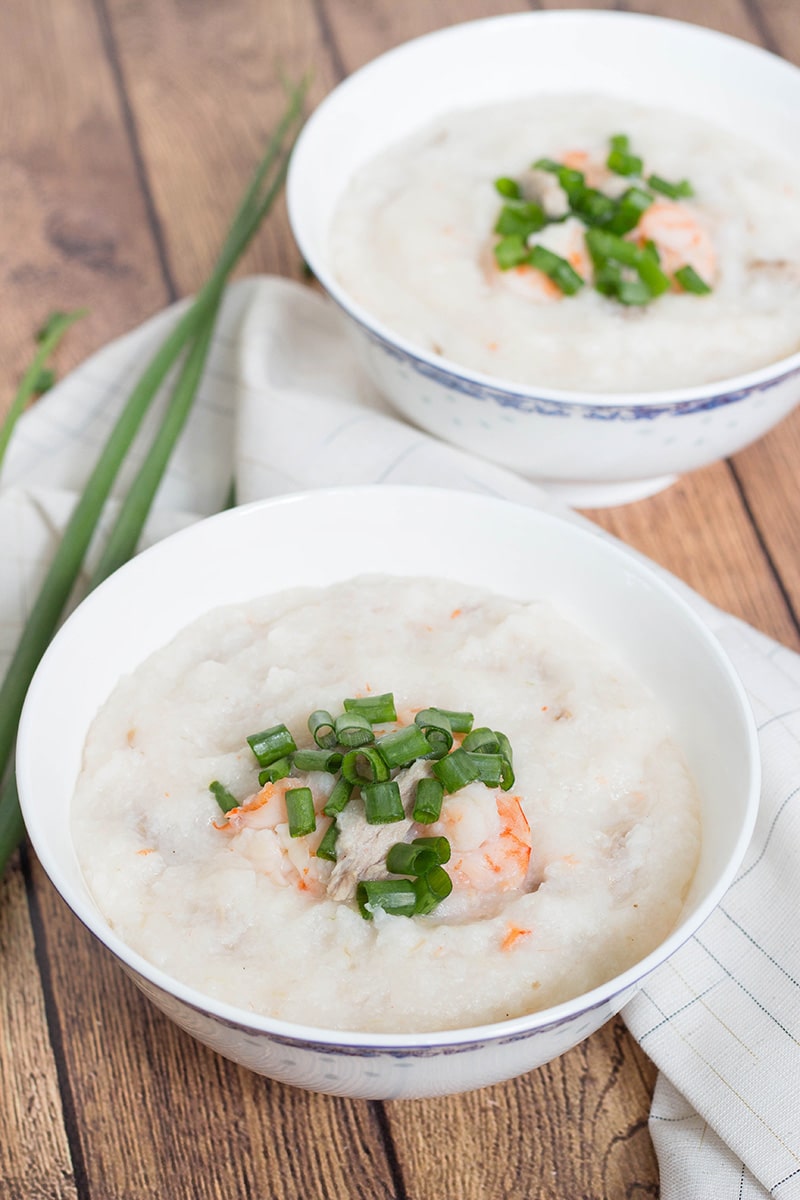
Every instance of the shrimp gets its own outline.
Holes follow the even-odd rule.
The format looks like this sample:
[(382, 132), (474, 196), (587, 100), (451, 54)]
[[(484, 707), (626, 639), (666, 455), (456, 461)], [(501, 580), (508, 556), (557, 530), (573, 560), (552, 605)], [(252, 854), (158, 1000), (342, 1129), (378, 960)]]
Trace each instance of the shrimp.
[(282, 779), (274, 784), (269, 783), (242, 804), (228, 813), (226, 821), (215, 823), (215, 828), (231, 837), (233, 849), (249, 858), (253, 864), (281, 886), (291, 886), (316, 895), (324, 894), (332, 868), (331, 862), (316, 857), (316, 851), (331, 821), (320, 812), (328, 798), (324, 788), (311, 786), (317, 819), (315, 832), (299, 837), (290, 837), (285, 796), (287, 789), (310, 785), (309, 776)]
[(476, 784), (468, 786), (445, 800), (439, 820), (432, 825), (420, 827), (418, 836), (445, 836), (451, 845), (451, 859), (446, 868), (454, 883), (453, 893), (442, 907), (442, 916), (447, 905), (453, 915), (466, 907), (472, 912), (477, 909), (484, 913), (499, 905), (502, 893), (525, 890), (528, 878), (532, 844), (530, 828), (518, 796)]
[(704, 281), (710, 284), (715, 276), (717, 260), (712, 239), (699, 221), (695, 212), (691, 206), (677, 201), (656, 200), (643, 214), (634, 232), (635, 237), (642, 244), (651, 240), (658, 250), (662, 267), (666, 273), (671, 275), (682, 266), (690, 265)]

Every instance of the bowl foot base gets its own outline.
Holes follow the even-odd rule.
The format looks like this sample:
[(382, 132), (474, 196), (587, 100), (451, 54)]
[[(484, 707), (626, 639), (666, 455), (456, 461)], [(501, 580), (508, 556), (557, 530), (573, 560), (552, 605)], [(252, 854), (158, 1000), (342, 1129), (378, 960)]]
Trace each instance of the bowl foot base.
[(626, 504), (652, 496), (672, 485), (677, 479), (678, 475), (666, 475), (660, 477), (619, 482), (536, 481), (546, 492), (572, 507), (589, 509), (611, 507)]

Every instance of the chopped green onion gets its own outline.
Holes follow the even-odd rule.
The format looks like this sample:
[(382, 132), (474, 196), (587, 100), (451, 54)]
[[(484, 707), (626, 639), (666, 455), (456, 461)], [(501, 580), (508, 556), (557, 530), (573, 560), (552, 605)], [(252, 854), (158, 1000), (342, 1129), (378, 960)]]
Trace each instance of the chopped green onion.
[(414, 724), (391, 732), (378, 739), (374, 747), (382, 757), (388, 768), (392, 769), (405, 766), (429, 754), (432, 747), (425, 734), (418, 725)]
[(260, 766), (266, 767), (297, 750), (296, 744), (288, 728), (283, 724), (279, 724), (255, 734), (249, 735), (246, 739)]
[(612, 218), (605, 226), (610, 232), (621, 235), (631, 231), (637, 225), (643, 214), (651, 205), (653, 198), (651, 194), (640, 188), (633, 187), (626, 190), (618, 202), (616, 212)]
[(292, 760), (288, 755), (277, 760), (259, 772), (258, 777), (258, 782), (260, 787), (264, 787), (267, 783), (274, 783), (283, 778), (287, 777), (291, 774), (292, 764)]
[(486, 727), (479, 727), (472, 730), (463, 740), (462, 745), (463, 750), (492, 754), (499, 754), (499, 744), (498, 735)]
[(478, 772), (477, 778), (489, 787), (500, 787), (507, 792), (514, 784), (514, 775), (511, 765), (503, 755), (498, 753), (470, 752), (471, 761)]
[(409, 917), (415, 914), (418, 902), (418, 893), (413, 881), (404, 879), (362, 881), (357, 885), (356, 898), (362, 917), (368, 920), (373, 919), (374, 910), (380, 909), (390, 914)]
[(431, 849), (436, 855), (439, 864), (447, 863), (450, 859), (451, 855), (451, 847), (447, 838), (443, 836), (425, 837), (415, 838), (411, 844)]
[(299, 771), (321, 771), (334, 774), (341, 768), (343, 757), (341, 753), (322, 749), (304, 749), (295, 751), (292, 759), (294, 768)]
[(640, 277), (647, 286), (653, 299), (668, 290), (670, 286), (670, 279), (661, 268), (659, 256), (654, 243), (648, 242), (645, 247), (641, 250), (637, 268)]
[(710, 293), (712, 289), (691, 266), (687, 264), (675, 271), (675, 278), (684, 291), (699, 295), (705, 295)]
[(429, 913), (451, 893), (453, 885), (450, 877), (441, 866), (436, 866), (425, 875), (414, 881), (416, 900), (414, 915), (425, 915)]
[(227, 813), (239, 806), (239, 802), (223, 784), (218, 781), (214, 781), (209, 784), (209, 789), (214, 796), (222, 812)]
[(432, 708), (422, 710), (415, 715), (415, 724), (422, 729), (432, 749), (426, 757), (438, 759), (448, 753), (453, 744), (453, 736), (451, 724), (447, 716), (440, 710)]
[(355, 785), (342, 775), (337, 781), (322, 811), (325, 815), (334, 817), (344, 810), (351, 798)]
[(543, 157), (536, 160), (532, 165), (533, 169), (546, 171), (557, 175), (563, 168), (563, 164), (554, 159)]
[(339, 829), (334, 819), (329, 826), (319, 844), (316, 851), (316, 857), (333, 862), (337, 862), (336, 844), (339, 834)]
[(645, 305), (651, 301), (653, 296), (647, 284), (641, 279), (634, 280), (622, 280), (617, 287), (616, 297), (622, 304), (630, 306)]
[(419, 824), (431, 824), (437, 821), (440, 816), (444, 793), (444, 786), (439, 780), (427, 777), (418, 781), (415, 793), (415, 803), (413, 811), (413, 820)]
[(627, 135), (615, 135), (610, 140), (610, 151), (606, 161), (606, 167), (615, 173), (623, 176), (640, 175), (642, 171), (643, 161), (641, 157), (635, 155), (630, 152), (630, 141)]
[(440, 712), (448, 719), (451, 728), (454, 733), (467, 733), (471, 731), (474, 723), (474, 717), (472, 713), (466, 712), (442, 709), (436, 710)]
[(405, 814), (398, 784), (394, 779), (360, 785), (367, 823), (372, 825), (393, 823), (404, 819)]
[(678, 199), (690, 197), (694, 195), (694, 190), (691, 184), (688, 180), (682, 180), (677, 183), (672, 183), (655, 174), (648, 176), (647, 182), (648, 186), (654, 191), (666, 196), (671, 199)]
[(587, 224), (591, 226), (605, 226), (611, 221), (617, 212), (618, 202), (596, 189), (587, 187), (574, 194), (571, 200), (571, 210)]
[(601, 266), (608, 259), (633, 267), (637, 265), (641, 253), (639, 247), (635, 243), (607, 231), (598, 229), (592, 229), (587, 231), (585, 239), (587, 247), (594, 263)]
[(573, 295), (584, 285), (584, 281), (567, 260), (537, 243), (531, 250), (528, 259), (530, 265), (541, 271), (551, 279), (562, 292), (567, 295)]
[(525, 239), (531, 235), (540, 231), (548, 222), (547, 216), (541, 206), (533, 202), (517, 201), (508, 203), (502, 208), (494, 228), (494, 232), (501, 236), (518, 235)]
[(344, 699), (344, 708), (346, 712), (360, 713), (372, 724), (376, 724), (395, 721), (397, 717), (393, 693), (356, 698)]
[(308, 728), (318, 746), (324, 749), (331, 749), (336, 746), (337, 740), (334, 725), (334, 720), (331, 714), (325, 710), (315, 710), (308, 718)]
[(520, 265), (527, 261), (529, 251), (526, 240), (520, 234), (512, 234), (501, 239), (494, 247), (494, 256), (498, 267), (502, 270), (507, 270)]
[(337, 741), (342, 745), (348, 747), (358, 747), (373, 742), (375, 737), (370, 721), (363, 713), (356, 711), (348, 711), (336, 717), (334, 725)]
[(361, 784), (365, 782), (378, 782), (388, 780), (391, 772), (375, 746), (366, 746), (351, 750), (344, 755), (341, 768), (343, 778), (351, 784)]
[(316, 829), (316, 819), (312, 792), (307, 786), (293, 789), (286, 789), (285, 798), (290, 836), (294, 838), (307, 835)]
[(501, 177), (495, 180), (494, 185), (496, 190), (501, 196), (511, 199), (522, 199), (522, 194), (520, 186), (518, 182), (508, 177)]
[(423, 875), (439, 864), (438, 856), (434, 848), (417, 845), (411, 843), (399, 842), (392, 846), (387, 855), (386, 862), (387, 871), (394, 874), (417, 876)]
[(479, 778), (478, 768), (471, 760), (469, 753), (462, 748), (458, 748), (444, 758), (435, 762), (432, 767), (434, 774), (447, 793), (453, 793)]

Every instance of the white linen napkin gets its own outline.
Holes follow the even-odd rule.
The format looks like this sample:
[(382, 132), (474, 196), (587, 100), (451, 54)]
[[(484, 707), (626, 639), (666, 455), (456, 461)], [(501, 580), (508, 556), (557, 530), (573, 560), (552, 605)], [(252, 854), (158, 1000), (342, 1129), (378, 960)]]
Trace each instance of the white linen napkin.
[[(800, 657), (723, 612), (672, 579), (718, 636), (738, 670), (754, 706), (764, 761), (762, 804), (754, 838), (738, 878), (701, 931), (650, 978), (623, 1014), (634, 1036), (660, 1068), (649, 1124), (659, 1158), (662, 1200), (800, 1198), (800, 716)], [(197, 404), (165, 478), (144, 541), (152, 541), (221, 507), (234, 475), (238, 502), (314, 487), (352, 483), (426, 484), (483, 491), (582, 521), (521, 477), (442, 443), (402, 421), (379, 399), (354, 362), (339, 313), (315, 292), (284, 280), (263, 278), (235, 284), (226, 297)], [(5, 669), (54, 542), (137, 372), (184, 307), (178, 304), (92, 356), (24, 416), (10, 445), (0, 488), (0, 672)], [(138, 448), (118, 483), (124, 488), (144, 450)]]

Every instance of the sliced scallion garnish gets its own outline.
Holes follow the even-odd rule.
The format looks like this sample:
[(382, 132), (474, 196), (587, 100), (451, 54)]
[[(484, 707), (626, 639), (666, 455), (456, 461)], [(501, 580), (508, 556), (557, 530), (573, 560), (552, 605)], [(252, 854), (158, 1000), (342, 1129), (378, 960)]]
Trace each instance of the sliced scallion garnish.
[(548, 223), (548, 219), (543, 209), (536, 203), (523, 201), (507, 202), (502, 208), (493, 231), (502, 236), (518, 235), (525, 239), (538, 232)]
[(444, 793), (444, 785), (437, 779), (426, 777), (418, 781), (415, 793), (415, 802), (413, 812), (413, 820), (418, 824), (432, 824), (438, 820), (441, 813)]
[(677, 183), (672, 183), (655, 174), (651, 174), (647, 179), (647, 185), (651, 190), (666, 196), (671, 199), (677, 199), (688, 198), (694, 195), (693, 187), (688, 180), (681, 180)]
[(384, 735), (376, 741), (375, 748), (382, 757), (388, 768), (392, 769), (405, 766), (420, 758), (426, 757), (430, 754), (432, 747), (425, 734), (418, 725), (414, 723)]
[(454, 733), (469, 733), (473, 727), (474, 721), (474, 717), (472, 713), (464, 711), (460, 711), (441, 709), (437, 709), (448, 719), (451, 728)]
[(288, 756), (279, 759), (269, 765), (258, 773), (258, 782), (260, 787), (264, 787), (268, 783), (274, 783), (283, 778), (287, 777), (291, 774), (292, 766), (292, 759)]
[(372, 825), (393, 823), (403, 820), (405, 815), (398, 783), (393, 779), (360, 785), (367, 823)]
[(316, 857), (333, 862), (337, 862), (336, 844), (339, 834), (339, 829), (334, 819), (327, 829), (316, 850)]
[(415, 716), (415, 724), (422, 729), (432, 750), (426, 757), (439, 759), (447, 755), (453, 744), (453, 736), (452, 727), (448, 717), (440, 710), (433, 708), (429, 708), (420, 711)]
[(501, 239), (494, 247), (494, 258), (500, 270), (507, 270), (523, 264), (528, 260), (529, 249), (525, 238), (518, 234), (511, 234)]
[(642, 158), (630, 152), (630, 141), (627, 135), (615, 135), (610, 140), (610, 151), (606, 160), (606, 166), (613, 172), (622, 176), (637, 176), (641, 175), (643, 164)]
[(334, 726), (337, 742), (346, 747), (357, 747), (365, 745), (374, 741), (375, 737), (369, 718), (360, 711), (347, 711), (335, 718)]
[(425, 915), (429, 913), (443, 901), (452, 891), (453, 886), (452, 880), (446, 871), (440, 866), (435, 866), (425, 875), (413, 881), (416, 897), (416, 903), (414, 909), (414, 915)]
[(349, 751), (344, 755), (341, 768), (343, 778), (353, 785), (368, 782), (378, 782), (388, 780), (390, 775), (390, 769), (377, 749), (374, 745), (359, 747)]
[(246, 739), (260, 766), (267, 767), (278, 760), (296, 751), (297, 747), (292, 735), (284, 724), (279, 724), (257, 733), (248, 735)]
[(443, 836), (435, 837), (421, 837), (413, 840), (412, 845), (419, 846), (431, 849), (436, 855), (437, 860), (439, 864), (445, 864), (450, 860), (451, 854), (451, 847), (447, 838)]
[(327, 710), (315, 710), (308, 718), (308, 728), (318, 746), (323, 749), (333, 749), (337, 743), (333, 717)]
[(406, 879), (389, 879), (362, 881), (357, 885), (356, 898), (362, 917), (368, 920), (373, 919), (375, 909), (380, 909), (392, 915), (413, 917), (417, 907), (418, 896), (414, 881)]
[(562, 293), (571, 296), (584, 286), (584, 280), (574, 269), (568, 261), (540, 244), (536, 244), (532, 248), (527, 259), (530, 265), (541, 271), (553, 281)]
[(688, 264), (675, 271), (675, 278), (684, 291), (698, 295), (705, 295), (710, 293), (712, 289), (693, 268)]
[(239, 802), (223, 784), (215, 780), (209, 784), (209, 789), (214, 796), (222, 812), (227, 813), (239, 806)]
[(433, 847), (426, 847), (404, 842), (400, 842), (392, 846), (386, 858), (386, 866), (388, 871), (393, 874), (416, 876), (425, 874), (440, 862), (438, 856)]
[(507, 177), (500, 177), (494, 181), (494, 185), (497, 192), (506, 199), (522, 199), (522, 192), (520, 186), (514, 179)]
[(489, 787), (500, 787), (507, 792), (514, 785), (514, 775), (510, 763), (501, 753), (469, 752), (472, 763), (478, 773), (477, 778)]
[(379, 695), (345, 699), (343, 706), (346, 712), (358, 713), (364, 716), (372, 724), (377, 724), (395, 721), (397, 717), (394, 699), (392, 692)]
[(316, 829), (316, 818), (312, 793), (309, 787), (299, 787), (285, 791), (285, 799), (290, 837), (294, 838), (307, 835)]
[(462, 748), (457, 748), (451, 754), (433, 763), (432, 771), (447, 793), (453, 793), (479, 778), (478, 769), (472, 761), (469, 753)]
[(334, 774), (341, 768), (343, 757), (342, 753), (321, 749), (302, 749), (296, 751), (292, 758), (294, 768), (299, 771), (321, 771)]
[(323, 813), (328, 816), (334, 817), (342, 812), (351, 799), (355, 785), (342, 775), (337, 781), (323, 809)]

